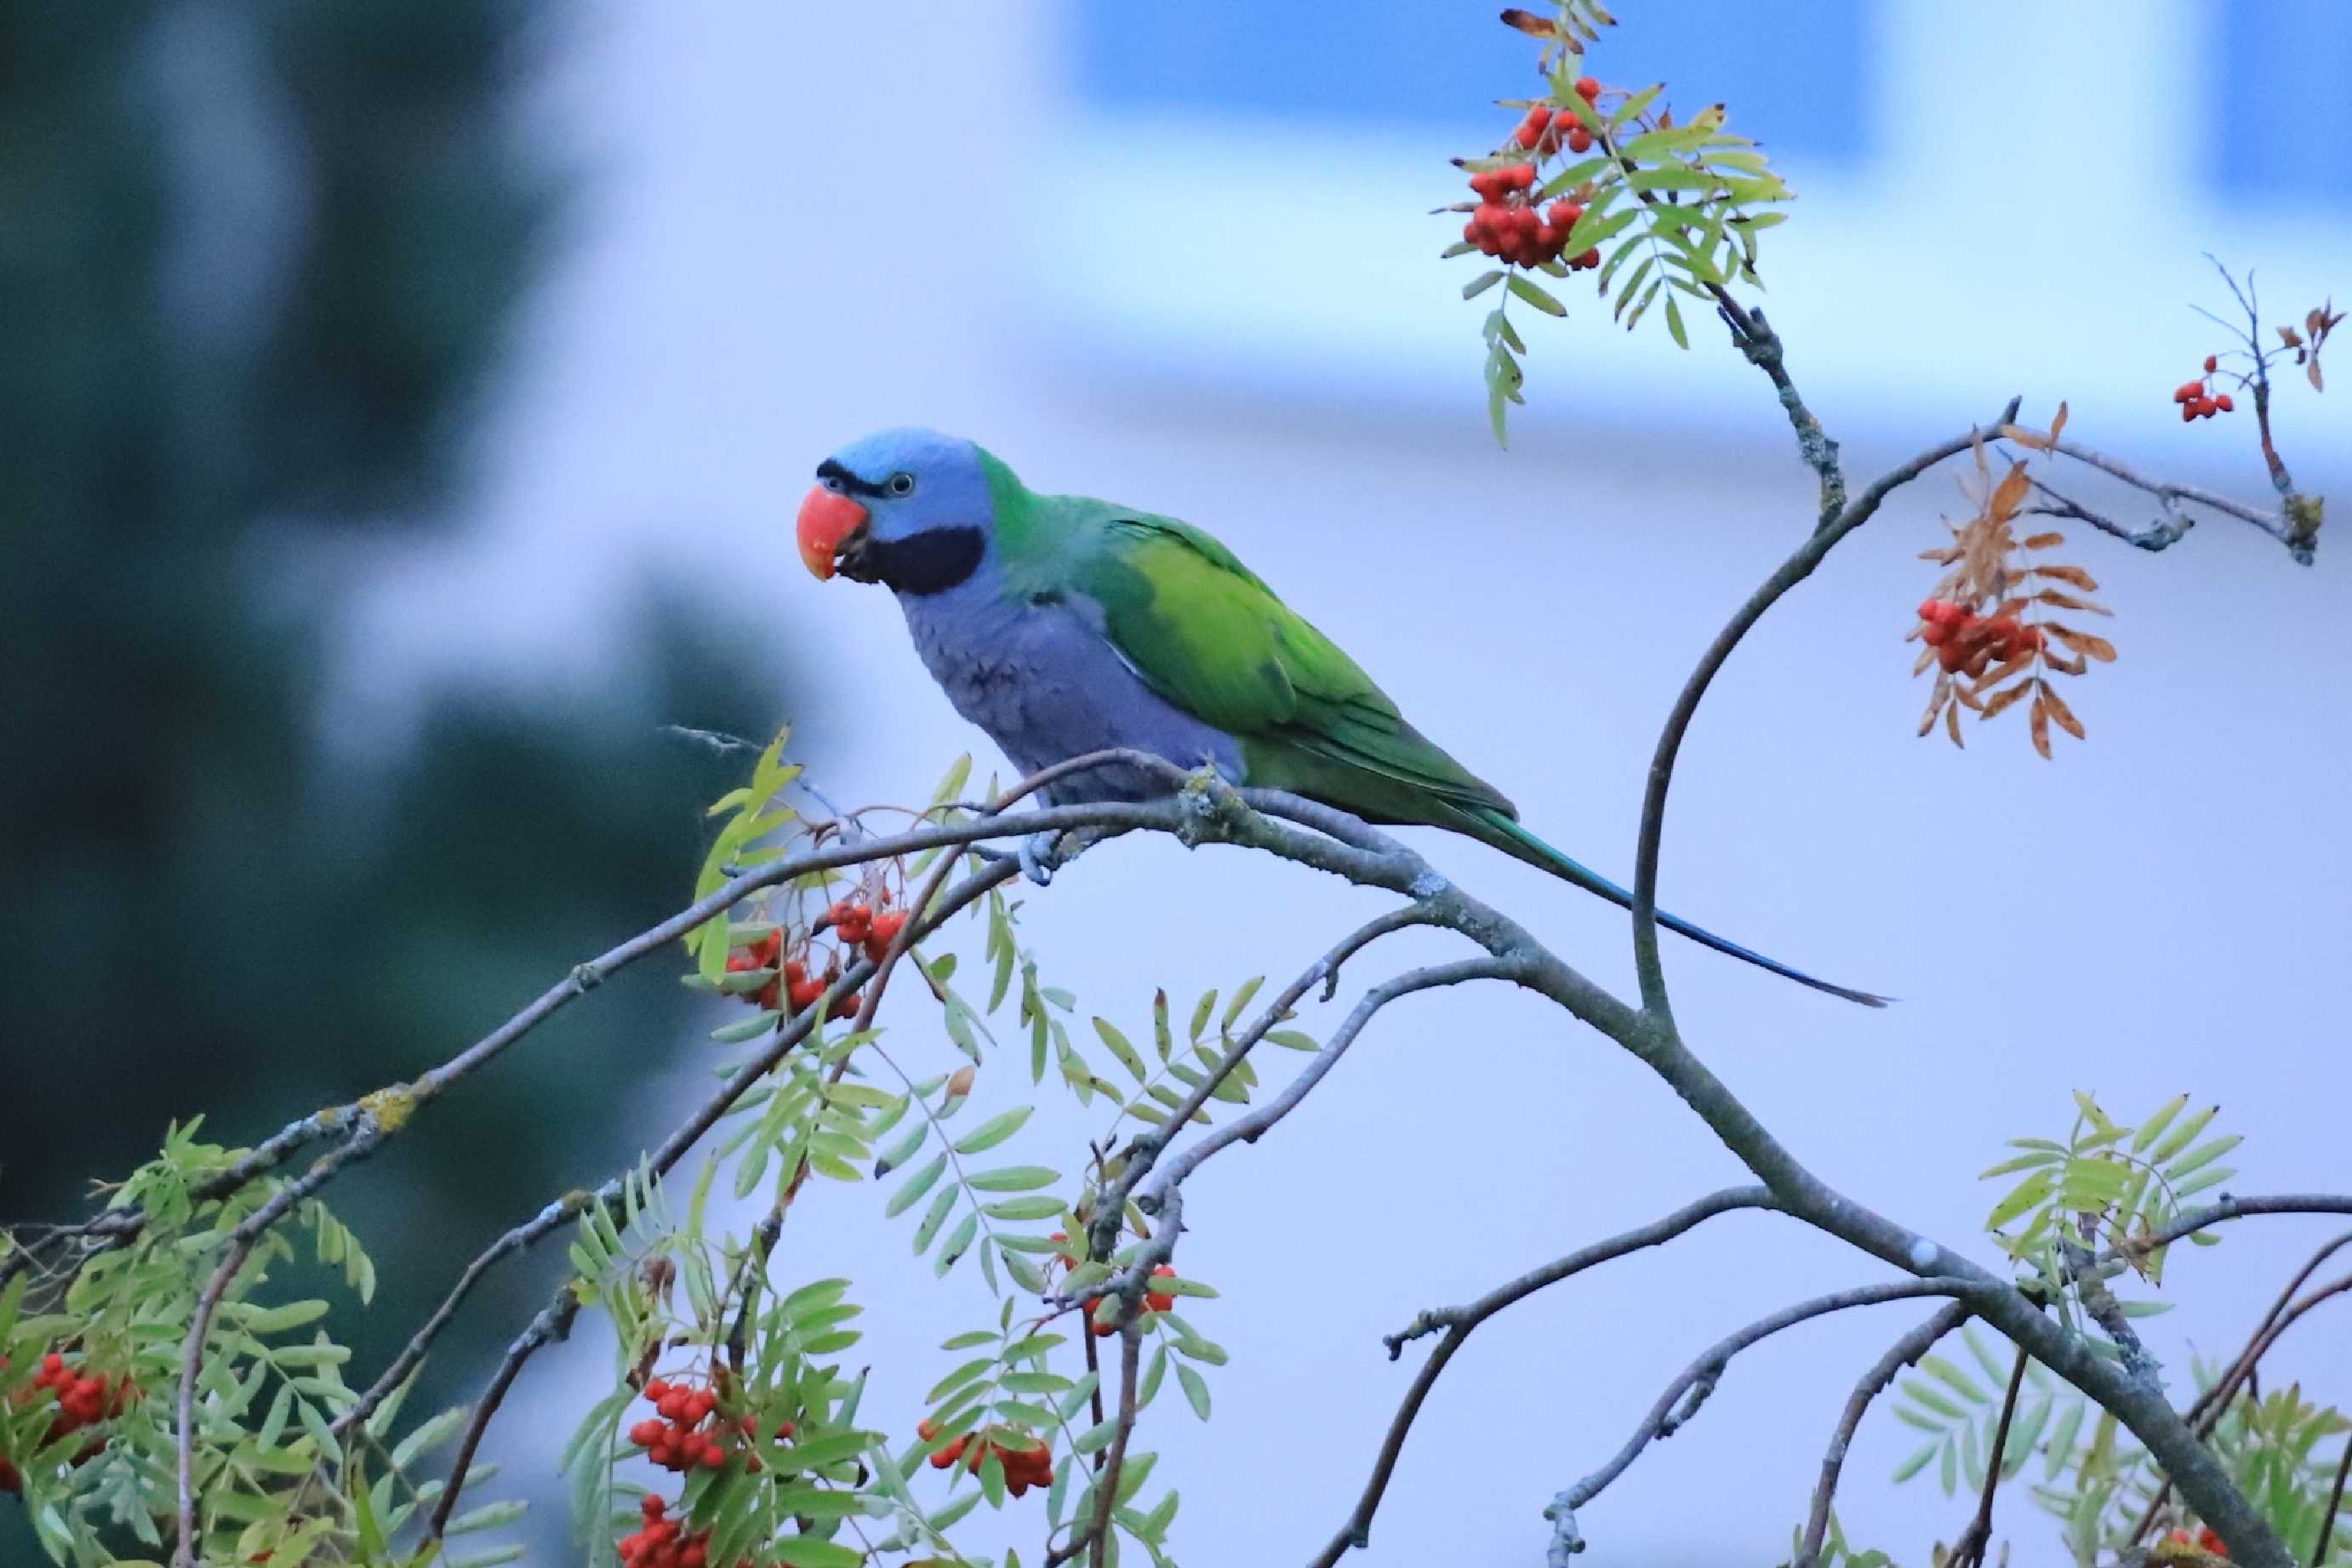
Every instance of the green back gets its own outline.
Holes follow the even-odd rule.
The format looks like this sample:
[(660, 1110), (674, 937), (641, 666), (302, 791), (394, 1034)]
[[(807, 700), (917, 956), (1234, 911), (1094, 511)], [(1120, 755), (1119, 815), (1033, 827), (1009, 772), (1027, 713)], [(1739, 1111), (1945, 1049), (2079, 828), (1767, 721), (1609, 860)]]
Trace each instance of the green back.
[(1154, 691), (1176, 706), (1243, 741), (1249, 783), (1293, 790), (1339, 804), (1376, 821), (1452, 823), (1455, 810), (1480, 810), (1516, 815), (1508, 800), (1405, 723), (1393, 701), (1339, 648), (1285, 604), (1221, 542), (1189, 524), (1085, 497), (1034, 496), (990, 457), (999, 553), (1015, 592), (1076, 592), (1101, 607), (1107, 638)]

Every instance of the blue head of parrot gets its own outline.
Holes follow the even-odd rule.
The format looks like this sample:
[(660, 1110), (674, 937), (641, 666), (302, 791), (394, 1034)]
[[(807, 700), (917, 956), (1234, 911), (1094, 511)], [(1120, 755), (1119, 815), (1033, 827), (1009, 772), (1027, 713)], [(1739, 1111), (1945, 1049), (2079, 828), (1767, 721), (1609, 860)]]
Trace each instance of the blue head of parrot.
[(882, 581), (901, 593), (938, 593), (968, 579), (985, 555), (992, 530), (993, 503), (980, 449), (971, 442), (925, 429), (906, 428), (883, 432), (847, 444), (818, 465), (815, 485), (801, 504), (796, 528), (801, 557), (810, 572), (821, 580), (838, 574), (858, 582)]

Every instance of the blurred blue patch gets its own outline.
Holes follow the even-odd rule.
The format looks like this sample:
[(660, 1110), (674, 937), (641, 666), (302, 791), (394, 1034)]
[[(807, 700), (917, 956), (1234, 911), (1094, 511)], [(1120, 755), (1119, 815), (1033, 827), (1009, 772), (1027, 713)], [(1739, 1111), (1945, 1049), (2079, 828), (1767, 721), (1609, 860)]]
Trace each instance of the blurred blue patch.
[[(1489, 0), (1365, 0), (1353, 5), (1192, 5), (1140, 9), (1129, 0), (1076, 0), (1077, 96), (1099, 108), (1205, 111), (1319, 121), (1378, 120), (1470, 126), (1473, 110), (1502, 92), (1534, 90), (1533, 42), (1500, 26)], [(1754, 0), (1682, 0), (1676, 5), (1639, 7), (1596, 47), (1595, 74), (1622, 86), (1665, 80), (1668, 100), (1686, 111), (1697, 106), (1675, 93), (1676, 83), (1706, 84), (1733, 104), (1734, 125), (1780, 151), (1818, 159), (1853, 160), (1864, 155), (1867, 49), (1865, 0), (1817, 0), (1766, 25)]]
[(2221, 142), (2219, 179), (2227, 195), (2336, 204), (2352, 197), (2352, 162), (2342, 154), (2352, 123), (2352, 6), (2342, 0), (2266, 0), (2266, 4), (2227, 6), (2217, 28), (2220, 102), (2211, 120), (2199, 121), (2196, 105), (2182, 105), (2185, 135), (2217, 134)]

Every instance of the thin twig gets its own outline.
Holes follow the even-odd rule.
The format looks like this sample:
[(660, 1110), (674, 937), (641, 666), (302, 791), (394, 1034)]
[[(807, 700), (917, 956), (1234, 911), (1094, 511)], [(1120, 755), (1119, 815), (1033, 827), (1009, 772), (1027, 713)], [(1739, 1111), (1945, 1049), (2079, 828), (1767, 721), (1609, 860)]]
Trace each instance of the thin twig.
[[(2144, 1255), (2219, 1224), (2242, 1218), (2271, 1215), (2352, 1214), (2352, 1195), (2317, 1194), (2293, 1194), (2277, 1196), (2224, 1199), (2211, 1206), (2182, 1216), (2147, 1236), (2131, 1238), (2102, 1256), (2101, 1262), (2129, 1255)], [(2332, 1241), (2321, 1257), (2352, 1240), (2352, 1232)], [(2306, 1278), (2315, 1262), (2297, 1279)]]
[(2333, 1480), (2328, 1500), (2322, 1511), (2319, 1527), (2310, 1561), (2313, 1568), (2324, 1568), (2332, 1538), (2334, 1522), (2342, 1504), (2348, 1476), (2352, 1476), (2352, 1436), (2347, 1436)]
[[(2053, 451), (2100, 471), (2167, 504), (2187, 502), (2252, 525), (2293, 550), (2297, 549), (2295, 526), (2288, 517), (2263, 510), (2195, 486), (2154, 478), (2106, 454), (2063, 438), (2051, 445)], [(2299, 554), (2297, 559), (2308, 564), (2308, 559)]]
[(1622, 1448), (1607, 1463), (1562, 1491), (1544, 1511), (1566, 1540), (1578, 1540), (1574, 1511), (1587, 1505), (1620, 1476), (1652, 1441), (1667, 1431), (1685, 1396), (1697, 1385), (1718, 1379), (1734, 1356), (1763, 1339), (1801, 1322), (1843, 1310), (1926, 1296), (1950, 1296), (1974, 1300), (1983, 1294), (1983, 1287), (1974, 1280), (1930, 1275), (1853, 1288), (1801, 1301), (1752, 1322), (1717, 1343), (1675, 1375)]
[(194, 1492), (195, 1396), (214, 1317), (262, 1235), (345, 1166), (366, 1157), (385, 1136), (385, 1128), (372, 1116), (363, 1119), (350, 1140), (325, 1154), (300, 1177), (286, 1184), (231, 1231), (226, 1253), (201, 1291), (182, 1353), (175, 1436), (179, 1542), (174, 1561), (185, 1568), (198, 1568), (200, 1538), (197, 1501)]
[(1937, 1343), (1960, 1326), (1974, 1311), (1965, 1300), (1950, 1302), (1895, 1343), (1859, 1380), (1843, 1409), (1822, 1461), (1822, 1473), (1813, 1492), (1805, 1531), (1792, 1568), (1814, 1568), (1822, 1547), (1835, 1494), (1848, 1449), (1871, 1403), (1907, 1366), (1916, 1364)]
[(1366, 1484), (1350, 1514), (1312, 1564), (1312, 1568), (1331, 1568), (1349, 1550), (1369, 1548), (1370, 1525), (1383, 1498), (1405, 1441), (1432, 1387), (1463, 1342), (1485, 1321), (1530, 1294), (1603, 1263), (1672, 1240), (1715, 1216), (1744, 1208), (1771, 1209), (1779, 1207), (1767, 1189), (1753, 1186), (1721, 1189), (1654, 1222), (1591, 1244), (1507, 1282), (1463, 1306), (1424, 1311), (1401, 1332), (1383, 1337), (1392, 1362), (1408, 1342), (1442, 1330), (1444, 1335), (1421, 1367), (1388, 1427)]
[(1105, 1568), (1109, 1544), (1110, 1524), (1127, 1448), (1136, 1423), (1138, 1385), (1142, 1328), (1139, 1319), (1130, 1316), (1121, 1328), (1121, 1385), (1117, 1426), (1107, 1459), (1093, 1483), (1096, 1492), (1092, 1523), (1088, 1526), (1090, 1568)]
[(1278, 994), (1223, 1054), (1215, 1070), (1192, 1087), (1161, 1125), (1140, 1132), (1126, 1149), (1126, 1167), (1108, 1185), (1097, 1205), (1094, 1253), (1109, 1256), (1128, 1199), (1156, 1164), (1160, 1155), (1211, 1098), (1220, 1084), (1274, 1027), (1285, 1019), (1309, 990), (1321, 984), (1328, 999), (1344, 963), (1381, 936), (1413, 926), (1433, 924), (1435, 917), (1429, 908), (1418, 901), (1370, 920), (1330, 947)]
[(1510, 957), (1487, 956), (1425, 967), (1402, 974), (1369, 990), (1312, 1060), (1277, 1095), (1245, 1115), (1217, 1128), (1169, 1160), (1150, 1190), (1136, 1200), (1147, 1215), (1165, 1207), (1172, 1191), (1205, 1161), (1235, 1143), (1255, 1141), (1296, 1109), (1344, 1054), (1379, 1010), (1392, 1002), (1418, 991), (1485, 979), (1514, 979), (1522, 976), (1522, 965)]
[(1981, 1568), (1990, 1542), (1996, 1493), (2003, 1477), (2006, 1446), (2030, 1357), (2021, 1349), (2017, 1354), (1986, 1461), (1986, 1474), (1975, 1515), (1961, 1533), (1948, 1561), (1954, 1568)]
[(509, 1349), (467, 1424), (452, 1466), (451, 1475), (430, 1516), (425, 1534), (427, 1543), (442, 1540), (482, 1439), (525, 1364), (543, 1345), (566, 1337), (580, 1309), (581, 1301), (568, 1280)]

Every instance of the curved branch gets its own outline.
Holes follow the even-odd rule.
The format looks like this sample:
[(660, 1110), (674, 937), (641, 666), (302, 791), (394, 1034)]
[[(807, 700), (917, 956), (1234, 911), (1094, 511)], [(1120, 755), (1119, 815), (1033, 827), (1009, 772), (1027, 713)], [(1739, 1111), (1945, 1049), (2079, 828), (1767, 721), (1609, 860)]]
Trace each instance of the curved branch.
[(1906, 1367), (1916, 1364), (1942, 1338), (1958, 1329), (1974, 1312), (1966, 1301), (1949, 1302), (1898, 1341), (1859, 1379), (1842, 1413), (1822, 1461), (1822, 1473), (1814, 1490), (1803, 1537), (1792, 1568), (1812, 1568), (1818, 1561), (1848, 1448), (1871, 1404)]
[(1243, 1117), (1217, 1128), (1169, 1161), (1150, 1193), (1137, 1200), (1148, 1214), (1160, 1206), (1167, 1193), (1181, 1183), (1211, 1156), (1237, 1142), (1254, 1142), (1294, 1110), (1347, 1051), (1350, 1044), (1382, 1007), (1417, 991), (1483, 979), (1517, 979), (1523, 967), (1508, 957), (1489, 956), (1426, 967), (1401, 975), (1369, 990), (1317, 1054), (1278, 1095)]
[(1461, 1343), (1484, 1321), (1531, 1293), (1598, 1265), (1673, 1239), (1715, 1216), (1741, 1208), (1777, 1208), (1769, 1191), (1757, 1186), (1723, 1189), (1701, 1198), (1656, 1221), (1588, 1246), (1495, 1289), (1466, 1306), (1422, 1312), (1407, 1328), (1384, 1339), (1393, 1362), (1408, 1341), (1444, 1329), (1444, 1336), (1421, 1367), (1389, 1427), (1364, 1490), (1348, 1519), (1313, 1563), (1313, 1568), (1330, 1568), (1350, 1549), (1369, 1548), (1370, 1524), (1381, 1501), (1406, 1438), (1431, 1389)]
[(181, 1568), (200, 1568), (200, 1520), (194, 1482), (195, 1395), (214, 1317), (261, 1236), (346, 1166), (366, 1157), (386, 1134), (386, 1129), (370, 1114), (363, 1117), (351, 1140), (321, 1156), (301, 1177), (284, 1186), (236, 1226), (229, 1237), (227, 1252), (199, 1294), (182, 1355), (176, 1408), (175, 1451), (179, 1540), (173, 1562)]
[[(2103, 1255), (2100, 1262), (2154, 1251), (2213, 1226), (2241, 1218), (2272, 1215), (2352, 1214), (2352, 1195), (2293, 1194), (2243, 1198), (2228, 1197), (2210, 1207), (2176, 1218), (2174, 1221), (2147, 1237), (2131, 1239)], [(2347, 1235), (2332, 1245), (2340, 1246), (2352, 1238)]]
[(1744, 1327), (1720, 1340), (1674, 1378), (1619, 1451), (1605, 1464), (1558, 1495), (1545, 1514), (1555, 1521), (1555, 1534), (1575, 1551), (1580, 1542), (1574, 1521), (1574, 1511), (1590, 1503), (1634, 1461), (1653, 1439), (1669, 1435), (1714, 1385), (1735, 1355), (1763, 1339), (1801, 1322), (1843, 1310), (1927, 1296), (1950, 1296), (1972, 1300), (1985, 1292), (1981, 1282), (1959, 1277), (1929, 1276), (1853, 1288), (1799, 1302)]
[(2301, 564), (2311, 564), (2310, 540), (2287, 516), (2265, 511), (2198, 486), (2153, 478), (2097, 450), (2063, 439), (2051, 444), (2053, 451), (2109, 476), (2128, 486), (2156, 497), (2168, 513), (2175, 503), (2187, 502), (2250, 524), (2289, 549)]
[(1637, 841), (1632, 909), (1636, 965), (1643, 1011), (1658, 1018), (1672, 1016), (1659, 952), (1656, 914), (1656, 883), (1665, 800), (1682, 740), (1710, 683), (1750, 629), (1780, 598), (1812, 573), (1833, 547), (1873, 517), (1889, 495), (1941, 463), (2000, 434), (2001, 426), (2014, 417), (2018, 405), (2014, 399), (1998, 420), (1937, 444), (1878, 478), (1809, 537), (1738, 609), (1701, 657), (1669, 713), (1650, 765)]

